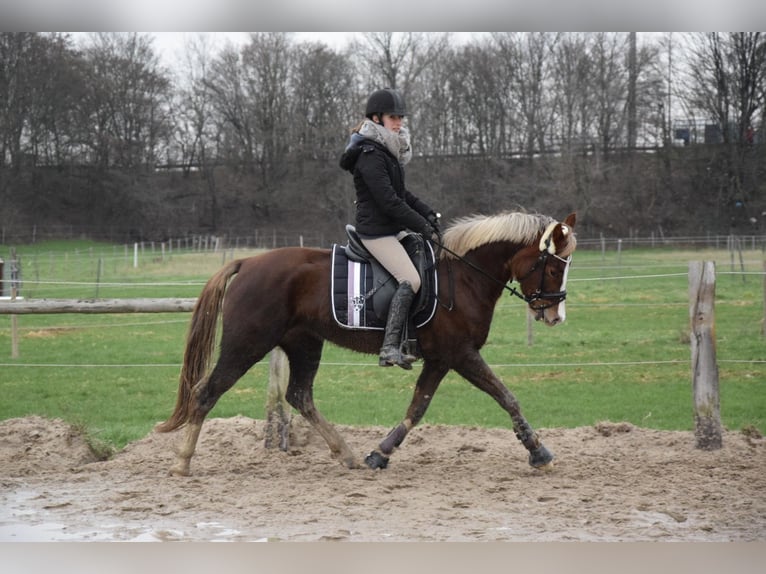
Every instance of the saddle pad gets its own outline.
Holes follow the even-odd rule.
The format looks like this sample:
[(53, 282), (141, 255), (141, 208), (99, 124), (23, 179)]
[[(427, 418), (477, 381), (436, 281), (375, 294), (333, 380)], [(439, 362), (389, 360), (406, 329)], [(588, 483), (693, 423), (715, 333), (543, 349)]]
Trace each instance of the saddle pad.
[[(347, 259), (344, 246), (335, 244), (332, 249), (331, 304), (334, 318), (338, 324), (344, 328), (365, 330), (385, 330), (386, 316), (380, 317), (374, 306), (373, 296), (382, 288), (381, 284), (375, 285), (372, 265)], [(426, 272), (429, 277), (424, 278), (421, 289), (428, 289), (428, 296), (425, 302), (413, 317), (415, 328), (425, 325), (434, 315), (436, 308), (436, 275), (433, 268)], [(386, 282), (392, 294), (395, 289), (395, 279), (388, 274)], [(390, 299), (384, 303), (387, 309)], [(417, 306), (417, 301), (413, 307)]]

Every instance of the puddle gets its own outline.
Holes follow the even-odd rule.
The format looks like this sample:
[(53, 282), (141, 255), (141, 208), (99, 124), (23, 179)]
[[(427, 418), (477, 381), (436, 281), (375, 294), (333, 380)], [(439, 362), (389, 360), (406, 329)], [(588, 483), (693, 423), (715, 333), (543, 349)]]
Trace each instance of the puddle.
[[(135, 521), (119, 522), (113, 518), (107, 522), (98, 525), (80, 526), (72, 526), (61, 522), (62, 518), (44, 507), (39, 509), (39, 502), (46, 500), (40, 493), (30, 490), (17, 490), (0, 494), (0, 542), (111, 541), (146, 542), (191, 541), (266, 541), (266, 538), (252, 538), (245, 535), (239, 530), (218, 522), (199, 522), (182, 526), (168, 522), (165, 518), (151, 525)], [(64, 503), (57, 508), (64, 508), (69, 505)]]

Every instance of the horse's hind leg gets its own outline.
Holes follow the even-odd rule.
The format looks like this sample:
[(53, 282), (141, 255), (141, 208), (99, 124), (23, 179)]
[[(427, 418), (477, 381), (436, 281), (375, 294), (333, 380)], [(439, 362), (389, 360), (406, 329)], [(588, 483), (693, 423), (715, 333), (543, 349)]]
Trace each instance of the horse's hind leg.
[(184, 435), (182, 440), (176, 451), (176, 459), (175, 463), (170, 470), (168, 474), (178, 476), (190, 476), (190, 462), (196, 448), (197, 443), (202, 426), (202, 421), (187, 423), (184, 429)]
[(266, 412), (267, 418), (264, 443), (265, 448), (270, 449), (278, 443), (280, 450), (287, 451), (289, 447), (289, 436), (291, 417), (291, 408), (286, 399), (286, 392), (289, 381), (289, 366), (287, 356), (281, 348), (275, 347), (270, 354), (269, 373), (269, 380), (267, 390)]
[(214, 369), (194, 386), (193, 391), (194, 396), (192, 407), (186, 427), (184, 436), (176, 452), (176, 462), (170, 471), (171, 475), (189, 476), (190, 472), (190, 462), (194, 454), (204, 419), (217, 402), (219, 398), (239, 380), (260, 357), (256, 359), (248, 354), (233, 352), (223, 352)]
[(289, 382), (286, 397), (288, 402), (301, 413), (301, 414), (324, 439), (328, 446), (334, 458), (338, 459), (349, 468), (356, 468), (360, 466), (353, 453), (337, 430), (323, 417), (314, 404), (313, 395), (313, 383), (319, 364), (323, 342), (316, 339), (304, 338), (289, 345), (282, 345), (289, 358)]

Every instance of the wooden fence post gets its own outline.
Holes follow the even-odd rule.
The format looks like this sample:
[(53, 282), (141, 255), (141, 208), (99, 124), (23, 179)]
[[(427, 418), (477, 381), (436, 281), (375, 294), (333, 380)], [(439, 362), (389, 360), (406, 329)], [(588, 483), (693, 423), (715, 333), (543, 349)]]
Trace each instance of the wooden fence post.
[(766, 261), (764, 261), (763, 264), (763, 311), (762, 326), (761, 333), (762, 331), (762, 336), (766, 336)]
[(698, 449), (714, 450), (722, 447), (722, 433), (720, 415), (719, 381), (715, 347), (715, 329), (714, 310), (715, 288), (715, 262), (711, 261), (702, 262), (694, 261), (689, 263), (689, 288), (690, 306), (692, 379), (695, 415), (695, 435)]
[(533, 320), (532, 316), (529, 312), (525, 312), (527, 319), (527, 344), (530, 348), (533, 344)]
[[(15, 247), (11, 249), (10, 274), (10, 298), (11, 302), (15, 302), (17, 298), (18, 292), (20, 264), (17, 258)], [(11, 359), (19, 358), (18, 320), (16, 314), (10, 316), (11, 322)]]

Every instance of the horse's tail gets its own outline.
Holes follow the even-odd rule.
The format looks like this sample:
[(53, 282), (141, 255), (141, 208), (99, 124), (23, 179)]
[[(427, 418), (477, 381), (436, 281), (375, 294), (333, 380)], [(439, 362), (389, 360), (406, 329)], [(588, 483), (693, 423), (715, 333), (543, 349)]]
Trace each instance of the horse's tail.
[(177, 399), (174, 411), (168, 420), (155, 426), (157, 432), (169, 432), (179, 428), (188, 422), (193, 408), (193, 388), (207, 373), (216, 342), (216, 327), (221, 310), (224, 296), (229, 279), (239, 271), (243, 260), (232, 260), (208, 280), (195, 305), (188, 333), (182, 369), (180, 375)]

